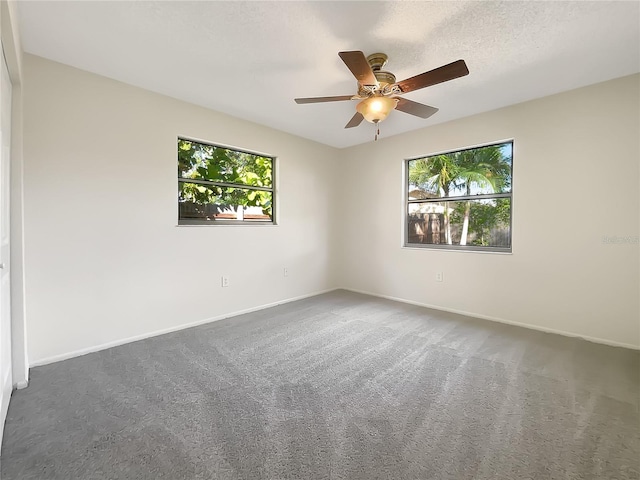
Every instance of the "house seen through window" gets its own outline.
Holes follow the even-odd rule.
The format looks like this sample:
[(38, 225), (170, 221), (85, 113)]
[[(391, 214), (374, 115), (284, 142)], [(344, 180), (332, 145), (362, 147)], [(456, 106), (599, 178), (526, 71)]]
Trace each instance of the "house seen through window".
[(406, 161), (406, 212), (405, 245), (433, 248), (511, 252), (512, 194), (512, 170), (513, 142), (502, 143), (413, 159)]
[(178, 178), (179, 194), (178, 198), (179, 224), (238, 224), (275, 223), (274, 214), (274, 158), (256, 154), (179, 138), (178, 143)]

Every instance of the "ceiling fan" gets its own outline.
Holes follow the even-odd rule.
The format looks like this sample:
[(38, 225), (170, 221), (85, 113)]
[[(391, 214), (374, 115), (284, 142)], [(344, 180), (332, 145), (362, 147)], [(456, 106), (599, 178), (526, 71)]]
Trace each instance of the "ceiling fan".
[(437, 112), (437, 108), (409, 100), (398, 96), (416, 90), (458, 78), (470, 74), (464, 60), (458, 60), (454, 62), (398, 82), (392, 73), (382, 70), (388, 59), (387, 55), (383, 53), (375, 53), (366, 57), (361, 51), (345, 51), (337, 53), (358, 81), (358, 89), (356, 95), (348, 95), (324, 97), (296, 98), (295, 102), (299, 104), (316, 103), (352, 100), (360, 100), (356, 107), (356, 112), (344, 128), (350, 128), (358, 126), (364, 120), (376, 124), (384, 120), (389, 114), (394, 109), (422, 118), (428, 118)]

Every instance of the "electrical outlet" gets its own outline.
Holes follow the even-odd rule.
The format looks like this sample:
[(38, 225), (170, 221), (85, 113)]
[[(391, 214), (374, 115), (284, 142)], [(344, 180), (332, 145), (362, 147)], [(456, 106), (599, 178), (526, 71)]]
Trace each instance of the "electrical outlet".
[(284, 267), (283, 270), (283, 276), (286, 277), (288, 276), (289, 272), (287, 267)]
[(437, 272), (435, 276), (435, 281), (438, 282), (443, 282), (443, 273), (441, 272)]
[(221, 286), (224, 287), (229, 287), (229, 277), (226, 276), (222, 276), (221, 279)]

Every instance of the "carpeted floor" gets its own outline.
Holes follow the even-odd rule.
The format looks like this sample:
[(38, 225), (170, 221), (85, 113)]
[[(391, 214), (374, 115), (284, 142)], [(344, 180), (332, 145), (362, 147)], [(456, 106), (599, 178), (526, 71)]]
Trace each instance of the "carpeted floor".
[(640, 479), (639, 399), (640, 353), (407, 305), (343, 291), (335, 292), (33, 369), (29, 388), (14, 393), (8, 414), (1, 459), (2, 480), (61, 479), (67, 480), (294, 479), (495, 480)]

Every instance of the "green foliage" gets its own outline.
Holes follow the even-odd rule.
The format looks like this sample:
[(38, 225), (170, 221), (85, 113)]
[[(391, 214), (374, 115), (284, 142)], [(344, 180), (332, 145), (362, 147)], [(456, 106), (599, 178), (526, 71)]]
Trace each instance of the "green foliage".
[(511, 159), (505, 155), (501, 146), (489, 146), (479, 148), (437, 155), (409, 161), (409, 183), (417, 188), (436, 196), (443, 197), (462, 195), (471, 195), (474, 188), (482, 193), (509, 192), (511, 184)]
[(451, 155), (439, 155), (415, 160), (409, 162), (409, 182), (418, 188), (437, 196), (447, 197), (459, 174), (459, 169)]
[[(511, 144), (503, 144), (466, 150), (417, 159), (409, 162), (409, 185), (424, 192), (426, 198), (454, 199), (459, 196), (468, 196), (508, 192), (511, 190)], [(510, 200), (497, 199), (489, 201), (464, 201), (456, 202), (453, 211), (449, 216), (449, 202), (445, 202), (444, 220), (446, 237), (451, 244), (451, 231), (450, 224), (463, 224), (468, 221), (468, 234), (475, 244), (486, 245), (489, 240), (489, 233), (493, 228), (508, 228), (510, 220)], [(464, 228), (459, 244), (466, 244), (467, 234)]]
[(454, 156), (453, 162), (459, 167), (457, 182), (457, 186), (464, 189), (466, 195), (471, 195), (472, 186), (486, 193), (494, 193), (498, 192), (509, 191), (511, 178), (511, 168), (510, 159), (505, 158), (499, 145), (486, 147), (458, 152), (450, 155)]
[[(469, 230), (473, 245), (489, 246), (491, 232), (496, 229), (506, 228), (510, 227), (511, 205), (510, 199), (506, 198), (492, 200), (476, 201), (470, 201)], [(461, 224), (464, 218), (467, 202), (457, 202), (451, 216), (451, 221), (455, 224)]]
[(235, 210), (239, 206), (245, 207), (252, 206), (261, 207), (264, 214), (272, 216), (273, 195), (272, 191), (256, 190), (244, 187), (271, 187), (273, 179), (273, 159), (261, 156), (186, 140), (178, 139), (178, 177), (184, 179), (204, 180), (211, 182), (237, 185), (238, 187), (219, 185), (179, 182), (179, 201), (190, 202), (200, 205), (214, 204), (223, 209)]

